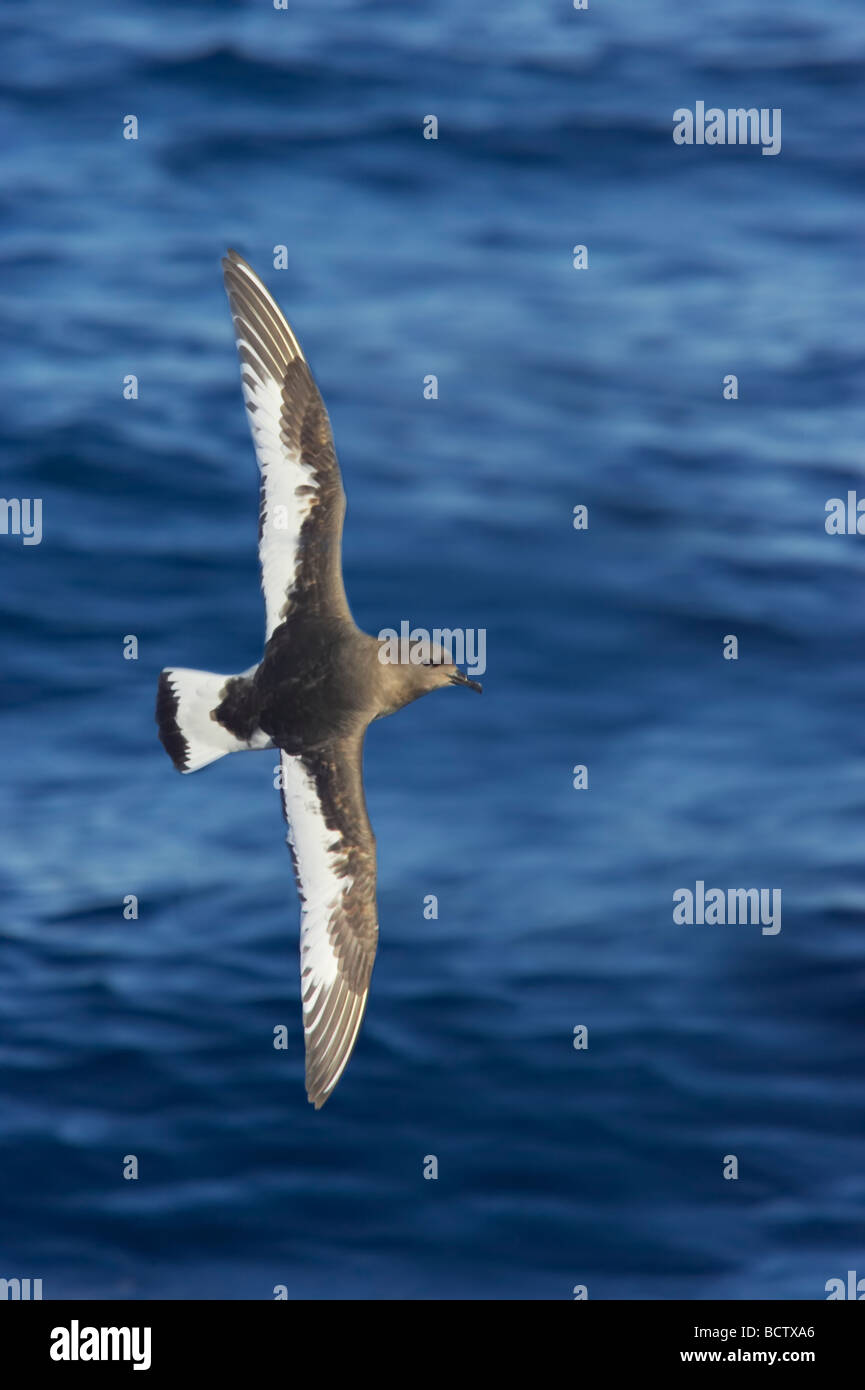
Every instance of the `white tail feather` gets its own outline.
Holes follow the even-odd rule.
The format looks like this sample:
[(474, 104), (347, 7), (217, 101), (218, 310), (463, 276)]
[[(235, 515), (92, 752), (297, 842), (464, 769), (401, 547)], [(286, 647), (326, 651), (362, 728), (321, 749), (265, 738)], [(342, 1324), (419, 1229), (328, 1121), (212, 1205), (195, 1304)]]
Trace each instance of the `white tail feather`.
[(258, 730), (249, 741), (240, 740), (212, 716), (224, 697), (227, 682), (236, 678), (204, 671), (171, 667), (160, 674), (157, 701), (157, 718), (160, 739), (178, 770), (187, 773), (197, 770), (229, 753), (270, 746), (269, 738)]

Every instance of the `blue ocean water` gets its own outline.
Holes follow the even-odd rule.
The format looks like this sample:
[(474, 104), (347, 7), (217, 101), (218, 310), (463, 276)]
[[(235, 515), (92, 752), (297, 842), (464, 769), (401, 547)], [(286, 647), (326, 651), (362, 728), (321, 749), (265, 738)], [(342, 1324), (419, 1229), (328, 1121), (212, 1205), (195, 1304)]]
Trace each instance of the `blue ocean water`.
[[(0, 154), (3, 494), (43, 499), (42, 544), (1, 535), (3, 810), (0, 952), (0, 1277), (42, 1277), (45, 1296), (270, 1298), (279, 1284), (293, 1297), (566, 1298), (582, 1283), (592, 1298), (817, 1298), (850, 1268), (864, 1276), (865, 540), (825, 533), (825, 501), (865, 487), (865, 291), (861, 271), (864, 15), (854, 0), (789, 0), (769, 15), (733, 0), (716, 13), (683, 0), (571, 9), (564, 0), (393, 3), (293, 0), (283, 13), (265, 1), (69, 6), (50, 0), (0, 11), (5, 68)], [(315, 1114), (304, 1099), (295, 896), (270, 754), (233, 757), (181, 780), (155, 738), (155, 677), (168, 663), (238, 671), (258, 660), (264, 628), (255, 550), (257, 482), (218, 260), (229, 244), (253, 262), (290, 316), (328, 404), (348, 495), (345, 583), (359, 625), (485, 628), (485, 695), (437, 694), (370, 730), (365, 775), (379, 853), (380, 950), (361, 1042), (331, 1103)], [(698, 102), (783, 110), (783, 152), (674, 145), (672, 111)], [(672, 893), (696, 884), (781, 889), (782, 930), (674, 924)], [(589, 269), (572, 268), (573, 245), (588, 245)], [(425, 115), (438, 115), (439, 140), (421, 138)], [(139, 140), (121, 138), (126, 114), (139, 117)], [(726, 374), (739, 376), (739, 400), (722, 399)], [(139, 377), (139, 400), (122, 399), (126, 374)], [(138, 1181), (122, 1179), (125, 1155), (138, 1156)]]

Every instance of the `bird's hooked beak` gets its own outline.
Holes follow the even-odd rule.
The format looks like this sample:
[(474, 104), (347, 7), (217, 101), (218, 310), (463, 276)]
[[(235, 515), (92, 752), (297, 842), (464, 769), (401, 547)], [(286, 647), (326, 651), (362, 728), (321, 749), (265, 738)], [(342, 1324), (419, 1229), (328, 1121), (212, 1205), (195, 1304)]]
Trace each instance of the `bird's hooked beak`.
[(469, 677), (462, 672), (458, 670), (450, 676), (450, 683), (464, 685), (478, 693), (482, 693), (483, 688), (481, 684), (468, 678)]

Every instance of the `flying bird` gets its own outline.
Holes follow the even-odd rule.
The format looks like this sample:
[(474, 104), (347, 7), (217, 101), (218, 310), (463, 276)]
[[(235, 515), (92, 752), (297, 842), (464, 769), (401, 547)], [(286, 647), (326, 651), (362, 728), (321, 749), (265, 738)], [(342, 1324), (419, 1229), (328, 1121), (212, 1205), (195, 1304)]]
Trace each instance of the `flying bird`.
[(367, 726), (440, 686), (459, 685), (480, 692), (481, 687), (451, 662), (449, 652), (433, 647), (429, 661), (417, 661), (418, 649), (394, 659), (380, 640), (362, 632), (353, 621), (343, 586), (341, 551), (345, 498), (327, 412), (297, 339), (271, 295), (246, 261), (230, 249), (222, 264), (241, 367), (242, 391), (260, 472), (259, 553), (266, 618), (265, 648), (260, 664), (240, 674), (229, 676), (182, 668), (163, 669), (158, 684), (156, 715), (160, 740), (179, 772), (191, 773), (231, 752), (279, 748), (282, 801), (301, 906), (300, 959), (308, 1099), (318, 1110), (330, 1096), (352, 1053), (365, 1011), (378, 937), (375, 839), (367, 813), (362, 776), (363, 743)]

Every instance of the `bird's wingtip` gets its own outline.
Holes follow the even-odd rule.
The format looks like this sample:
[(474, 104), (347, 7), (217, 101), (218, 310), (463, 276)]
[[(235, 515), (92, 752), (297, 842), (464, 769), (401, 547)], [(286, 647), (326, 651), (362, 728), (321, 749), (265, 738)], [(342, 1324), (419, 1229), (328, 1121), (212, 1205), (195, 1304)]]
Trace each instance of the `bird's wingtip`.
[(233, 247), (229, 247), (221, 261), (222, 271), (227, 271), (233, 268), (247, 265), (244, 259)]

